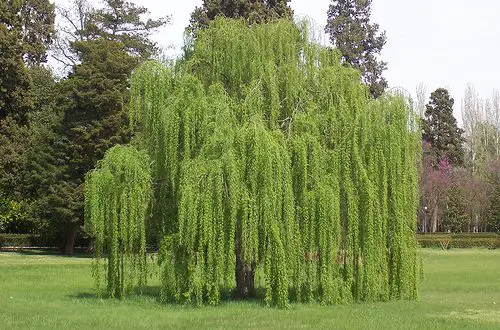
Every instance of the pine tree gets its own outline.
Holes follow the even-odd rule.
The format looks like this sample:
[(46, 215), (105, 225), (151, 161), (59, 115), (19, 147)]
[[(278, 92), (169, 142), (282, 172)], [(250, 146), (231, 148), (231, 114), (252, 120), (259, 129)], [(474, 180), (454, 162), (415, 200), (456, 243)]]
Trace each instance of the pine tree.
[(381, 96), (387, 87), (387, 80), (381, 75), (386, 68), (386, 63), (377, 59), (377, 58), (386, 42), (385, 32), (379, 33), (379, 28), (378, 24), (370, 23), (371, 6), (372, 0), (334, 0), (330, 6), (328, 12), (327, 24), (325, 30), (330, 36), (330, 41), (340, 52), (342, 56), (342, 62), (351, 66), (361, 71), (362, 81), (369, 86), (371, 95), (376, 98)]
[(119, 42), (124, 46), (124, 50), (130, 55), (146, 60), (157, 54), (158, 50), (156, 43), (149, 38), (149, 36), (163, 26), (168, 23), (169, 17), (164, 17), (157, 19), (144, 19), (145, 15), (150, 15), (149, 11), (146, 7), (138, 6), (132, 2), (121, 0), (104, 0), (104, 8), (94, 9), (89, 12), (87, 23), (84, 28), (80, 33), (85, 40), (94, 40), (98, 38), (102, 38)]
[(464, 139), (462, 135), (464, 131), (457, 126), (457, 121), (453, 114), (454, 99), (450, 97), (449, 92), (443, 88), (439, 88), (431, 94), (429, 103), (426, 106), (423, 122), (423, 139), (431, 144), (431, 152), (435, 160), (435, 164), (445, 157), (448, 157), (453, 166), (462, 166), (464, 161), (464, 152), (463, 145)]
[(190, 25), (187, 30), (193, 34), (200, 29), (207, 28), (212, 20), (219, 16), (237, 19), (242, 18), (249, 24), (258, 23), (262, 23), (281, 18), (292, 18), (293, 12), (287, 3), (291, 0), (255, 0), (251, 1), (243, 0), (204, 0), (202, 6), (195, 9), (191, 15)]
[(34, 92), (36, 88), (32, 73), (40, 68), (40, 64), (46, 61), (46, 48), (51, 44), (54, 31), (54, 5), (47, 0), (2, 0), (0, 4), (0, 195), (0, 199), (10, 205), (15, 205), (17, 214), (22, 216), (16, 216), (10, 227), (24, 232), (35, 230), (27, 217), (26, 207), (28, 197), (26, 193), (30, 188), (25, 175), (28, 154), (32, 149), (34, 132), (31, 126), (31, 118), (38, 109), (37, 101), (38, 95)]

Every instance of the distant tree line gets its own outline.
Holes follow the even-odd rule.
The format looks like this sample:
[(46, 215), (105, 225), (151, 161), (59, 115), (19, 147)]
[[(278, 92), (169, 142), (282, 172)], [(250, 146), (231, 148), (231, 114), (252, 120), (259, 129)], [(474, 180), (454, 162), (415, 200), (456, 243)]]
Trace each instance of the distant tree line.
[[(431, 94), (429, 102), (423, 110), (423, 135), (420, 196), (421, 200), (419, 219), (420, 232), (500, 232), (500, 93), (494, 90), (491, 98), (481, 99), (472, 85), (468, 85), (461, 105), (463, 128), (458, 128), (453, 112), (454, 101), (446, 89), (440, 88)], [(422, 105), (423, 87), (419, 86), (417, 93), (421, 99), (416, 103)]]
[[(50, 245), (58, 245), (64, 253), (71, 254), (75, 243), (83, 237), (83, 185), (85, 176), (113, 145), (129, 143), (135, 128), (128, 126), (129, 84), (131, 74), (140, 63), (159, 56), (161, 52), (149, 36), (168, 22), (168, 18), (150, 19), (146, 8), (125, 0), (105, 0), (96, 8), (87, 0), (74, 0), (66, 7), (57, 8), (48, 0), (6, 0), (0, 2), (0, 124), (0, 232), (41, 234)], [(422, 92), (418, 104), (424, 120), (420, 231), (498, 231), (500, 224), (500, 162), (499, 158), (500, 98), (497, 91), (490, 100), (481, 100), (470, 86), (462, 104), (464, 131), (458, 128), (452, 114), (453, 101), (446, 90), (439, 89), (431, 95), (431, 100), (426, 107)], [(386, 41), (385, 32), (380, 32), (377, 24), (370, 22), (371, 1), (336, 0), (328, 8), (325, 32), (329, 33), (331, 43), (343, 65), (358, 70), (360, 79), (366, 86), (366, 93), (376, 98), (384, 94), (388, 83), (382, 75), (387, 65), (378, 58)], [(210, 21), (219, 16), (243, 19), (250, 25), (281, 19), (293, 19), (293, 13), (288, 0), (230, 1), (205, 0), (191, 15), (184, 58), (189, 59), (189, 40), (195, 40), (197, 31), (207, 27)], [(57, 77), (47, 63), (49, 51), (65, 72), (64, 77)], [(56, 14), (61, 23), (56, 27)]]

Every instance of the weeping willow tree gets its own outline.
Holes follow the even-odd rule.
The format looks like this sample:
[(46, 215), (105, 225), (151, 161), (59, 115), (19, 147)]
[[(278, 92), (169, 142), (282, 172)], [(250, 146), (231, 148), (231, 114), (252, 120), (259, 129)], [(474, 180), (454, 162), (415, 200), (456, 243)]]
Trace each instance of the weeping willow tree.
[[(396, 96), (387, 96), (373, 101), (360, 81), (358, 72), (341, 66), (338, 53), (312, 42), (306, 25), (284, 21), (248, 27), (243, 21), (217, 19), (208, 30), (200, 31), (189, 57), (170, 67), (150, 61), (141, 66), (132, 78), (131, 126), (139, 127), (141, 146), (149, 156), (153, 181), (151, 211), (161, 241), (162, 299), (183, 302), (217, 304), (228, 290), (241, 297), (254, 296), (256, 286), (263, 287), (265, 301), (271, 305), (286, 306), (289, 301), (318, 301), (324, 304), (416, 298), (418, 277), (417, 246), (414, 236), (418, 195), (417, 189), (420, 137), (416, 118), (405, 100)], [(97, 213), (108, 211), (109, 205), (95, 205)], [(131, 200), (133, 207), (146, 207), (143, 200)]]
[[(115, 146), (106, 152), (104, 159), (99, 162), (96, 168), (87, 174), (85, 185), (85, 230), (93, 236), (95, 256), (92, 267), (98, 295), (101, 295), (101, 278), (102, 268), (106, 268), (107, 295), (121, 298), (136, 282), (141, 286), (145, 285), (147, 275), (145, 219), (150, 202), (151, 190), (151, 178), (148, 155), (131, 147)], [(102, 262), (103, 256), (107, 256), (107, 263)]]

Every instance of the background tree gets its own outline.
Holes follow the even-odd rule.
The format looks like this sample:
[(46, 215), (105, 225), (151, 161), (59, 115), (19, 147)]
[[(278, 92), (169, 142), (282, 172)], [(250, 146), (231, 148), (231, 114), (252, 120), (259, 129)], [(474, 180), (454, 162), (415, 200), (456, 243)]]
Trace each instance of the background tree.
[[(18, 217), (7, 230), (18, 233), (25, 233), (42, 234), (45, 242), (52, 244), (57, 241), (44, 239), (51, 237), (51, 231), (57, 231), (50, 225), (53, 218), (50, 206), (47, 202), (52, 196), (49, 186), (54, 183), (60, 170), (56, 165), (54, 148), (60, 142), (59, 127), (61, 119), (61, 112), (57, 106), (58, 85), (51, 71), (41, 66), (29, 68), (31, 86), (30, 90), (34, 106), (27, 116), (29, 125), (14, 125), (9, 119), (3, 120), (2, 125), (9, 125), (5, 129), (10, 134), (0, 136), (0, 152), (3, 156), (0, 160), (0, 164), (3, 171), (0, 183), (10, 194), (12, 201), (21, 206), (23, 213), (23, 218)], [(61, 156), (61, 166), (66, 160)]]
[(0, 55), (0, 92), (0, 121), (9, 115), (16, 121), (22, 124), (26, 124), (26, 114), (30, 110), (32, 105), (29, 91), (30, 85), (28, 72), (23, 61), (24, 49), (21, 20), (19, 13), (22, 8), (22, 1), (2, 1), (0, 4)]
[[(480, 98), (473, 85), (469, 84), (466, 88), (464, 97), (462, 101), (462, 115), (464, 127), (464, 144), (465, 156), (462, 164), (452, 163), (452, 170), (446, 181), (445, 189), (441, 189), (441, 201), (436, 222), (433, 218), (431, 224), (438, 223), (437, 230), (449, 230), (457, 232), (466, 231), (481, 231), (496, 230), (488, 224), (496, 223), (495, 217), (497, 184), (495, 170), (498, 157), (497, 152), (498, 148), (497, 141), (499, 129), (498, 119), (500, 115), (496, 112), (499, 108), (495, 91), (491, 98)], [(421, 209), (432, 204), (433, 196), (437, 195), (439, 185), (432, 184), (432, 178), (438, 178), (427, 174), (437, 172), (439, 168), (439, 154), (446, 154), (450, 152), (437, 150), (424, 140), (424, 157), (423, 170), (421, 178)], [(447, 145), (450, 150), (455, 148), (450, 140), (449, 128), (440, 133), (444, 138), (437, 137), (442, 146)], [(452, 103), (448, 101), (448, 119), (450, 116)], [(429, 121), (424, 119), (424, 128), (429, 128)], [(434, 110), (434, 107), (427, 105), (428, 110)], [(435, 125), (435, 127), (444, 127), (444, 125)], [(451, 131), (455, 131), (453, 123)], [(422, 222), (422, 228), (427, 227)], [(450, 97), (445, 95), (444, 100)]]
[[(15, 159), (21, 160), (24, 148), (20, 145), (26, 145), (28, 136), (24, 131), (28, 122), (28, 113), (34, 109), (34, 104), (30, 72), (26, 66), (35, 67), (46, 60), (46, 49), (51, 43), (54, 30), (54, 6), (47, 0), (38, 0), (16, 1), (10, 0), (0, 2), (0, 55), (0, 105), (0, 136), (2, 148), (0, 155), (2, 163), (0, 168), (3, 172), (1, 177), (6, 178), (15, 175), (15, 168), (21, 165), (15, 165)], [(11, 185), (7, 190), (13, 190)]]
[(386, 63), (377, 59), (382, 49), (386, 42), (385, 32), (379, 33), (379, 26), (375, 23), (370, 23), (371, 6), (372, 0), (335, 0), (329, 5), (327, 24), (324, 31), (329, 34), (331, 43), (339, 50), (342, 56), (342, 62), (355, 68), (361, 71), (362, 77), (362, 81), (369, 86), (370, 92), (373, 97), (380, 97), (387, 87), (387, 81), (382, 75), (387, 65)]
[(416, 88), (416, 101), (415, 108), (420, 117), (423, 118), (425, 113), (427, 100), (427, 88), (424, 83), (419, 83)]
[(447, 197), (448, 201), (446, 207), (446, 209), (443, 215), (442, 224), (442, 231), (446, 232), (455, 233), (469, 232), (469, 218), (466, 210), (465, 187), (458, 184), (453, 184), (450, 188), (447, 193)]
[(135, 57), (139, 57), (144, 60), (157, 55), (158, 49), (155, 42), (150, 40), (148, 36), (169, 22), (169, 17), (163, 17), (156, 19), (142, 19), (150, 13), (146, 8), (127, 1), (119, 0), (107, 0), (103, 2), (104, 7), (95, 9), (88, 0), (72, 0), (69, 7), (59, 6), (57, 10), (62, 22), (58, 28), (58, 37), (55, 44), (55, 59), (61, 63), (65, 69), (73, 67), (80, 62), (78, 53), (74, 48), (73, 44), (77, 42), (95, 40), (101, 38), (122, 43), (129, 54)]
[(31, 119), (31, 115), (36, 111), (36, 96), (34, 90), (33, 74), (46, 59), (46, 50), (52, 41), (54, 16), (54, 6), (47, 0), (9, 1), (0, 1), (0, 153), (0, 201), (5, 212), (1, 211), (0, 217), (7, 215), (10, 220), (8, 228), (4, 226), (3, 230), (19, 232), (31, 232), (35, 229), (33, 224), (27, 217), (29, 206), (26, 194), (28, 188), (25, 173), (27, 161), (27, 155), (34, 141)]
[(446, 156), (453, 166), (462, 166), (464, 162), (464, 152), (463, 145), (464, 139), (462, 135), (464, 131), (457, 126), (457, 122), (453, 114), (453, 110), (454, 100), (450, 96), (447, 90), (443, 88), (439, 88), (431, 94), (429, 103), (426, 106), (423, 122), (423, 139), (429, 143), (436, 164)]
[(447, 193), (448, 202), (443, 217), (443, 229), (453, 232), (470, 232), (485, 231), (491, 199), (491, 184), (481, 176), (471, 172), (468, 168), (455, 168), (452, 174), (450, 188)]
[(66, 72), (74, 66), (79, 63), (78, 55), (72, 50), (71, 45), (75, 42), (84, 40), (84, 36), (81, 31), (83, 31), (88, 23), (91, 10), (93, 10), (88, 0), (73, 0), (69, 2), (69, 6), (64, 6), (60, 5), (56, 8), (58, 16), (60, 22), (57, 27), (57, 34), (54, 42), (53, 57), (62, 67), (62, 71)]
[(55, 31), (54, 20), (55, 22), (55, 5), (48, 0), (24, 0), (19, 14), (18, 15), (21, 22), (22, 36), (24, 51), (24, 61), (29, 66), (35, 66), (47, 62), (47, 47), (52, 44)]
[(466, 152), (466, 164), (475, 173), (481, 174), (485, 170), (488, 163), (500, 157), (500, 95), (498, 91), (493, 91), (491, 98), (481, 98), (472, 84), (468, 84), (466, 88), (464, 97), (462, 103), (462, 116), (463, 120)]
[(155, 32), (161, 27), (168, 23), (168, 17), (158, 18), (160, 19), (142, 18), (150, 14), (147, 8), (138, 6), (132, 2), (121, 0), (104, 0), (105, 8), (95, 9), (90, 12), (87, 23), (81, 33), (85, 40), (93, 40), (101, 38), (114, 41), (119, 42), (123, 45), (124, 49), (129, 55), (146, 60), (158, 54), (158, 49), (155, 42), (149, 39), (150, 35)]
[(489, 173), (488, 178), (491, 185), (490, 206), (488, 210), (488, 217), (486, 223), (486, 230), (488, 231), (500, 233), (500, 160), (498, 159), (491, 162), (488, 167), (489, 169)]
[[(10, 226), (5, 228), (6, 231), (13, 232), (25, 232), (30, 228), (22, 223), (26, 220), (25, 217), (20, 217), (21, 213), (25, 215), (25, 200), (23, 182), (24, 167), (26, 160), (25, 156), (29, 146), (29, 128), (25, 125), (19, 125), (10, 116), (0, 121), (0, 199), (4, 205), (4, 215), (13, 213), (17, 214), (14, 218), (10, 217), (11, 219)], [(22, 208), (24, 212), (19, 212)]]
[(26, 155), (27, 160), (24, 171), (24, 179), (26, 183), (25, 195), (30, 201), (30, 216), (33, 222), (38, 223), (38, 231), (45, 243), (54, 246), (62, 244), (61, 231), (64, 223), (61, 214), (72, 213), (66, 209), (65, 204), (75, 205), (70, 203), (73, 195), (69, 194), (61, 194), (61, 187), (67, 184), (68, 163), (69, 159), (66, 148), (68, 141), (62, 126), (65, 109), (60, 99), (65, 99), (63, 84), (55, 79), (52, 71), (42, 68), (38, 68), (32, 71), (33, 90), (35, 97), (36, 110), (30, 114), (31, 143)]
[(431, 148), (429, 144), (424, 141), (423, 149), (423, 160), (420, 177), (420, 184), (421, 210), (424, 210), (423, 218), (421, 224), (421, 228), (422, 232), (436, 232), (443, 229), (442, 224), (442, 218), (447, 206), (449, 198), (448, 194), (452, 185), (452, 167), (447, 157), (440, 160), (436, 167), (434, 158), (431, 153)]
[(458, 181), (457, 186), (461, 186), (465, 193), (464, 199), (462, 202), (465, 206), (468, 223), (467, 231), (487, 231), (486, 225), (488, 221), (489, 216), (488, 212), (491, 206), (494, 186), (491, 181), (488, 180), (488, 173), (484, 174), (472, 173), (467, 167), (455, 172), (456, 181)]
[(281, 18), (293, 18), (293, 12), (287, 3), (291, 0), (255, 0), (251, 1), (243, 0), (204, 0), (202, 6), (195, 9), (191, 15), (190, 24), (187, 30), (193, 34), (200, 29), (207, 28), (210, 22), (220, 15), (224, 17), (237, 19), (242, 18), (246, 20), (249, 24), (266, 22)]
[(56, 153), (65, 157), (64, 166), (58, 181), (52, 186), (53, 210), (57, 213), (54, 218), (58, 224), (62, 240), (61, 245), (66, 253), (72, 253), (73, 245), (83, 221), (83, 186), (85, 175), (104, 155), (106, 151), (114, 145), (128, 142), (130, 138), (126, 108), (129, 101), (129, 78), (134, 68), (155, 53), (156, 49), (155, 43), (148, 39), (148, 35), (167, 22), (166, 19), (153, 20), (145, 19), (146, 9), (125, 1), (106, 0), (102, 9), (96, 9), (81, 1), (76, 1), (73, 16), (66, 12), (67, 18), (71, 19), (77, 17), (78, 21), (70, 23), (75, 29), (65, 34), (69, 39), (59, 45), (69, 45), (69, 49), (64, 50), (65, 60), (74, 59), (68, 78), (61, 82), (59, 104), (64, 113), (61, 123), (62, 136)]
[(52, 44), (54, 32), (55, 6), (47, 0), (4, 0), (0, 5), (0, 23), (8, 28), (9, 34), (16, 39), (21, 50), (24, 62), (29, 66), (35, 66), (45, 62), (47, 58), (47, 47)]

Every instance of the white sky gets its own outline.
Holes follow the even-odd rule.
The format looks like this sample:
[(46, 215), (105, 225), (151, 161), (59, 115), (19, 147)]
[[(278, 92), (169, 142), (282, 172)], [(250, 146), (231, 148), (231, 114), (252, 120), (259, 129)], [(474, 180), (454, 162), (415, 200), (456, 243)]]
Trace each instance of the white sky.
[[(379, 24), (381, 30), (386, 30), (387, 42), (383, 50), (381, 59), (388, 62), (388, 69), (384, 74), (391, 87), (402, 87), (414, 95), (416, 87), (422, 81), (426, 86), (428, 95), (438, 87), (448, 88), (455, 101), (455, 115), (460, 118), (460, 103), (467, 83), (473, 83), (482, 97), (490, 97), (493, 89), (500, 90), (500, 0), (373, 0), (371, 21)], [(153, 17), (171, 15), (171, 23), (152, 38), (163, 47), (174, 46), (166, 53), (171, 54), (178, 52), (183, 42), (183, 30), (189, 23), (190, 13), (198, 6), (202, 4), (203, 0), (132, 0), (150, 9)], [(320, 29), (326, 22), (326, 14), (331, 0), (291, 0), (291, 6), (297, 16), (308, 16), (314, 20)], [(56, 4), (66, 4), (66, 0), (55, 0)]]

